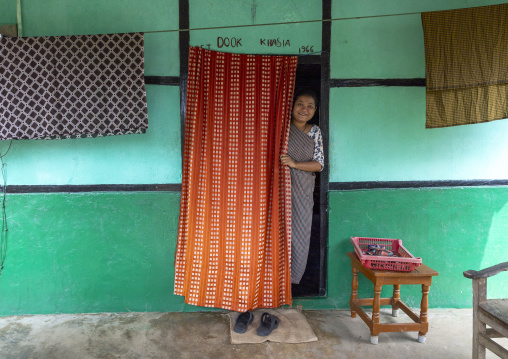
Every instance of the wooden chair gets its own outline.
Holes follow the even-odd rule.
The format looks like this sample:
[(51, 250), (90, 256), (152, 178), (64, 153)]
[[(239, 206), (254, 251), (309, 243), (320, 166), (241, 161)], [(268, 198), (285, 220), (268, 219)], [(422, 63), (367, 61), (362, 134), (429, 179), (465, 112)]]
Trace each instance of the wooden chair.
[[(486, 349), (488, 349), (503, 359), (508, 359), (508, 350), (489, 338), (499, 338), (508, 337), (508, 299), (487, 299), (487, 278), (508, 270), (508, 261), (479, 271), (470, 270), (463, 273), (465, 277), (473, 280), (473, 359), (485, 359)], [(488, 324), (489, 329), (485, 328)]]

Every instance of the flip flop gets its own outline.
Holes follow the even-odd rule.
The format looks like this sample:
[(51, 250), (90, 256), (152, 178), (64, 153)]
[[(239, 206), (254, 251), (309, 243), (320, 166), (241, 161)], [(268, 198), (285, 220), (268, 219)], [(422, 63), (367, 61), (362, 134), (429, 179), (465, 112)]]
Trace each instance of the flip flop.
[(254, 317), (252, 313), (249, 311), (242, 313), (237, 317), (234, 328), (234, 332), (241, 334), (245, 333), (247, 331), (248, 325), (252, 322)]
[(272, 331), (278, 327), (279, 323), (279, 318), (266, 312), (262, 314), (260, 325), (257, 330), (257, 334), (260, 336), (266, 336), (270, 335)]

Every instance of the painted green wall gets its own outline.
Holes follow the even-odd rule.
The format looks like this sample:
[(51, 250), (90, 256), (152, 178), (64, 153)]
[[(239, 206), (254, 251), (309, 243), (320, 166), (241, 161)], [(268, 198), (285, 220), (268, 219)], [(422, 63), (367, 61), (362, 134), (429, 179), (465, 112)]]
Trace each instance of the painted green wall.
[[(314, 21), (322, 18), (322, 8), (321, 1), (307, 1), (299, 0), (295, 1), (267, 0), (237, 1), (238, 0), (202, 1), (190, 0), (190, 28), (196, 29), (205, 28), (204, 30), (190, 31), (190, 46), (202, 46), (208, 49), (236, 53), (265, 54), (309, 54), (321, 51), (321, 23)], [(280, 24), (268, 26), (242, 27), (244, 25), (251, 25), (274, 24)], [(307, 23), (293, 24), (282, 24), (304, 20)], [(217, 27), (226, 27), (233, 26), (233, 28), (211, 29)]]
[[(485, 179), (508, 179), (508, 169), (505, 165), (508, 144), (504, 139), (508, 133), (508, 124), (505, 120), (486, 124), (455, 127), (443, 129), (425, 129), (425, 88), (378, 87), (374, 88), (337, 88), (331, 90), (330, 99), (330, 164), (330, 182)], [(504, 3), (505, 1), (426, 0), (410, 1), (392, 1), (362, 0), (353, 2), (333, 0), (332, 18), (366, 17), (332, 22), (331, 78), (425, 78), (424, 48), (420, 12)], [(369, 17), (389, 14), (409, 14), (400, 16)]]
[[(78, 0), (48, 0), (44, 1), (32, 0), (22, 0), (22, 14), (23, 36), (52, 36), (98, 34), (130, 32), (145, 32), (145, 74), (153, 76), (179, 76), (179, 37), (178, 33), (179, 23), (178, 1), (157, 0), (141, 1), (137, 0), (109, 1), (93, 0), (85, 2)], [(158, 31), (174, 30), (170, 32), (160, 32)], [(8, 0), (15, 4), (17, 0)]]
[[(179, 87), (147, 85), (147, 94), (149, 127), (145, 134), (136, 135), (112, 136), (90, 139), (42, 140), (22, 140), (14, 141), (8, 154), (5, 158), (7, 184), (26, 185), (115, 184), (180, 183), (181, 179), (180, 98)], [(4, 140), (0, 147), (3, 154), (10, 144)]]
[(168, 30), (178, 29), (178, 1), (154, 0), (145, 1), (131, 0), (124, 0), (120, 2), (113, 1), (91, 0), (85, 2), (77, 0), (47, 0), (43, 1), (33, 0), (22, 0), (21, 5), (24, 36), (76, 35), (127, 32), (138, 32)]
[[(7, 195), (9, 233), (8, 238), (9, 247), (7, 260), (0, 281), (1, 300), (0, 315), (47, 313), (150, 311), (193, 311), (203, 309), (185, 305), (182, 298), (172, 295), (174, 252), (176, 241), (180, 195), (176, 193), (143, 193), (42, 194)], [(441, 274), (434, 279), (430, 294), (430, 307), (471, 307), (471, 281), (463, 278), (462, 271), (483, 268), (497, 263), (506, 252), (506, 234), (508, 230), (508, 187), (476, 188), (342, 191), (330, 192), (330, 233), (328, 277), (328, 298), (296, 301), (307, 309), (328, 308), (346, 308), (349, 300), (351, 281), (350, 263), (345, 253), (352, 250), (349, 236), (366, 236), (400, 238), (411, 252)], [(494, 297), (506, 296), (508, 292), (508, 272), (489, 279), (489, 296)], [(421, 286), (405, 286), (401, 293), (410, 306), (419, 306)], [(372, 285), (360, 276), (360, 296), (371, 296)], [(388, 286), (382, 295), (390, 294)]]
[(13, 24), (17, 23), (16, 6), (16, 2), (14, 1), (0, 1), (0, 24), (2, 25)]
[[(334, 0), (332, 8), (332, 19), (349, 19), (332, 22), (331, 78), (425, 78), (425, 66), (423, 36), (420, 12), (433, 11), (506, 3), (501, 0), (392, 0), (360, 0), (356, 1), (340, 0)], [(407, 14), (407, 15), (375, 17), (381, 15), (394, 15), (396, 14)], [(359, 19), (354, 17), (367, 17)]]
[[(508, 144), (501, 139), (506, 131), (504, 122), (441, 129), (425, 130), (425, 93), (422, 88), (368, 88), (332, 89), (330, 100), (330, 181), (410, 180), (506, 179), (508, 170), (503, 161), (508, 151)], [(177, 183), (181, 181), (179, 118), (179, 93), (175, 86), (172, 90), (147, 87), (149, 106), (157, 109), (149, 111), (149, 128), (158, 139), (151, 140), (142, 135), (94, 140), (66, 140), (61, 143), (42, 144), (35, 141), (15, 141), (6, 160), (8, 172), (7, 183), (11, 185), (142, 183)], [(405, 78), (424, 77), (423, 37), (419, 12), (424, 11), (494, 4), (502, 2), (489, 0), (477, 1), (458, 0), (392, 1), (363, 0), (354, 2), (334, 0), (332, 4), (332, 19), (407, 13), (418, 14), (332, 21), (331, 78)], [(23, 32), (27, 36), (61, 35), (116, 32), (176, 30), (178, 26), (178, 3), (159, 0), (144, 2), (137, 0), (123, 1), (120, 7), (115, 1), (102, 2), (97, 0), (90, 2), (54, 0), (45, 1), (23, 0), (22, 5)], [(190, 31), (190, 45), (209, 45), (212, 49), (237, 52), (298, 54), (303, 46), (317, 53), (321, 48), (321, 25), (318, 21), (309, 23)], [(320, 20), (322, 9), (320, 0), (313, 3), (301, 0), (292, 2), (267, 0), (245, 1), (202, 1), (190, 0), (190, 28), (204, 28)], [(145, 74), (157, 76), (179, 76), (178, 32), (154, 32), (145, 34)], [(0, 22), (12, 22), (15, 18), (16, 0), (1, 0)], [(0, 150), (6, 148), (7, 144), (0, 144)], [(159, 141), (166, 136), (169, 141)]]
[[(351, 280), (350, 259), (343, 254), (352, 250), (350, 236), (358, 236), (402, 239), (405, 247), (414, 255), (422, 258), (424, 263), (439, 272), (439, 276), (434, 278), (430, 293), (429, 306), (434, 307), (471, 307), (472, 282), (462, 276), (463, 271), (484, 268), (506, 260), (506, 233), (508, 233), (508, 187), (484, 187), (482, 188), (456, 188), (346, 191), (331, 192), (329, 196), (330, 231), (333, 235), (330, 239), (329, 258), (335, 258), (329, 265), (329, 295), (338, 307), (346, 307), (349, 299)], [(508, 293), (508, 273), (503, 273), (489, 280), (489, 297), (505, 297)], [(421, 299), (421, 286), (407, 286), (400, 289), (410, 306), (418, 307)], [(359, 287), (365, 286), (359, 295), (372, 298), (372, 284), (363, 278)], [(387, 287), (384, 293), (390, 292)]]
[[(168, 192), (8, 194), (6, 207), (9, 226), (7, 259), (0, 280), (0, 315), (54, 313), (149, 311), (187, 311), (204, 310), (183, 304), (183, 298), (173, 295), (173, 267), (180, 194)], [(327, 298), (296, 300), (306, 309), (347, 308), (352, 276), (345, 252), (352, 250), (349, 236), (372, 236), (401, 238), (409, 250), (441, 273), (430, 289), (430, 307), (471, 307), (471, 282), (462, 277), (463, 270), (483, 268), (506, 260), (505, 239), (508, 223), (508, 187), (481, 187), (385, 190), (333, 191), (329, 193), (330, 224)], [(424, 88), (379, 87), (371, 88), (333, 88), (330, 94), (330, 182), (489, 179), (507, 179), (508, 175), (504, 159), (508, 154), (506, 121), (444, 129), (425, 130), (425, 92)], [(7, 185), (23, 185), (181, 183), (179, 87), (147, 86), (149, 128), (146, 134), (92, 139), (49, 141), (15, 141), (5, 159)], [(178, 29), (178, 2), (161, 0), (116, 0), (83, 2), (79, 0), (21, 0), (24, 36), (40, 36), (145, 31), (145, 75), (179, 76), (178, 32), (152, 32)], [(419, 14), (409, 15), (342, 20), (332, 22), (331, 57), (331, 78), (424, 78), (423, 41)], [(191, 31), (190, 44), (229, 52), (297, 54), (303, 50), (318, 52), (321, 48), (321, 24), (312, 22), (292, 24)], [(321, 0), (241, 0), (190, 0), (190, 26), (199, 28), (311, 21), (321, 18)], [(387, 15), (493, 4), (505, 1), (439, 0), (332, 0), (332, 18)], [(16, 22), (16, 0), (0, 0), (0, 24)], [(506, 274), (493, 278), (489, 295), (508, 297)], [(411, 306), (419, 306), (420, 287), (402, 288), (402, 295)], [(361, 295), (370, 296), (372, 287), (361, 278)], [(235, 37), (242, 46), (219, 46), (221, 41)], [(7, 150), (8, 142), (0, 143), (0, 152)], [(266, 40), (275, 40), (269, 47)]]
[(491, 5), (506, 3), (502, 0), (357, 0), (353, 2), (348, 0), (332, 0), (332, 18), (355, 17), (365, 16), (388, 15), (410, 13), (417, 12), (436, 11), (463, 8)]
[[(408, 249), (427, 264), (440, 272), (431, 289), (429, 305), (437, 307), (471, 307), (471, 282), (462, 276), (463, 270), (484, 268), (506, 260), (507, 191), (505, 187), (483, 187), (479, 188), (452, 188), (346, 191), (330, 192), (329, 197), (329, 234), (328, 299), (307, 301), (307, 305), (319, 307), (335, 306), (343, 308), (347, 306), (351, 281), (349, 262), (343, 253), (353, 249), (348, 238), (355, 236), (401, 238)], [(455, 180), (476, 179), (507, 179), (508, 174), (506, 166), (508, 121), (498, 121), (485, 124), (429, 130), (425, 130), (425, 89), (416, 87), (366, 87), (362, 88), (333, 88), (330, 92), (330, 182)], [(357, 1), (333, 0), (332, 18), (373, 17), (332, 21), (331, 78), (425, 78), (424, 51), (420, 12), (496, 4), (506, 1), (439, 1), (435, 0), (393, 1), (363, 0)], [(489, 281), (489, 296), (508, 297), (507, 276), (503, 274)], [(421, 288), (402, 289), (402, 294), (412, 306), (419, 306)], [(367, 284), (361, 296), (372, 297), (372, 286)], [(375, 17), (396, 14), (407, 15)]]
[(9, 234), (7, 259), (0, 280), (0, 315), (21, 314), (96, 312), (159, 311), (183, 310), (183, 299), (172, 295), (173, 263), (178, 217), (180, 194), (176, 193), (139, 193), (32, 194), (7, 196)]
[[(180, 96), (179, 87), (147, 86), (148, 115), (149, 127), (146, 134), (107, 137), (103, 138), (52, 141), (32, 140), (14, 141), (6, 159), (7, 185), (147, 184), (172, 183), (181, 183)], [(49, 0), (43, 2), (36, 0), (22, 0), (21, 5), (23, 36), (42, 36), (172, 30), (178, 29), (178, 2), (159, 0), (142, 1), (132, 0), (118, 2), (112, 1)], [(155, 76), (179, 76), (178, 32), (145, 34), (145, 74)], [(16, 0), (0, 0), (0, 6), (13, 9), (16, 16)], [(12, 21), (12, 15), (0, 13), (0, 23)], [(0, 151), (5, 152), (9, 144), (0, 142)]]
[(361, 88), (331, 88), (330, 115), (330, 153), (330, 182), (381, 181), (461, 180), (468, 179), (508, 179), (508, 168), (505, 164), (508, 157), (508, 121), (496, 121), (482, 124), (435, 129), (425, 129), (425, 88), (415, 87), (365, 87)]

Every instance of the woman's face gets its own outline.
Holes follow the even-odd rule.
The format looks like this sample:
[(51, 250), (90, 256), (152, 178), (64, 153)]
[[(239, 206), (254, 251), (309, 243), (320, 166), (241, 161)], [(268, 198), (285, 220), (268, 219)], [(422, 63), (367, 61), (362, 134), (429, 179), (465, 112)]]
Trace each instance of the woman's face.
[(316, 109), (316, 105), (314, 99), (310, 96), (303, 95), (298, 97), (294, 104), (293, 108), (292, 117), (293, 121), (300, 123), (307, 123), (314, 116)]

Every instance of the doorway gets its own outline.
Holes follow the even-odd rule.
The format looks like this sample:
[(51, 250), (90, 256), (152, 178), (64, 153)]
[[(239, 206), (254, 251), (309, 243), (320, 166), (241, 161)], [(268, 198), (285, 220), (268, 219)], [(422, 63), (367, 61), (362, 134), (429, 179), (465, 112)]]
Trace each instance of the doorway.
[[(314, 203), (312, 224), (309, 254), (306, 269), (299, 285), (292, 284), (292, 294), (293, 298), (311, 297), (324, 296), (326, 292), (326, 253), (327, 239), (322, 237), (327, 231), (322, 227), (328, 225), (327, 221), (322, 220), (322, 211), (327, 209), (321, 206), (322, 191), (327, 187), (321, 185), (323, 179), (321, 173), (316, 173), (316, 180), (314, 192)], [(321, 93), (321, 66), (319, 56), (316, 56), (317, 60), (310, 57), (300, 57), (296, 73), (295, 92), (302, 88), (309, 88), (316, 92), (320, 100), (315, 116), (309, 123), (315, 124), (323, 128), (320, 124), (320, 109), (323, 104)]]

